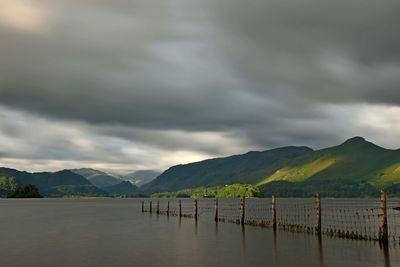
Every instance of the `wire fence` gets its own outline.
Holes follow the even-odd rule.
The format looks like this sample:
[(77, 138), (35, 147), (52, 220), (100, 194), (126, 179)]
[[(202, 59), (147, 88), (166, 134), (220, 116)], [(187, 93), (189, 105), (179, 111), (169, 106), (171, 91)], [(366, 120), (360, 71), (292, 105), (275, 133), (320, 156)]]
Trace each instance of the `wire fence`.
[(382, 193), (380, 199), (333, 199), (327, 198), (321, 199), (319, 195), (315, 198), (248, 198), (216, 199), (205, 198), (201, 199), (151, 199), (142, 202), (142, 212), (147, 212), (165, 215), (192, 218), (199, 220), (236, 223), (256, 226), (277, 228), (292, 231), (326, 235), (352, 239), (367, 240), (391, 241), (400, 242), (400, 199), (386, 199), (386, 194)]

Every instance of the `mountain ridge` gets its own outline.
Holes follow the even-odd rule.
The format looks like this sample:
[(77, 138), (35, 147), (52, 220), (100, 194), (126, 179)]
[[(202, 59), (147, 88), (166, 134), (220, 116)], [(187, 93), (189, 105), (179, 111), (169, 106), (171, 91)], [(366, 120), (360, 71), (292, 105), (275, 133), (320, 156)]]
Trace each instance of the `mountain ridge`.
[(82, 176), (65, 169), (57, 172), (32, 172), (32, 173), (4, 167), (0, 167), (0, 174), (8, 176), (15, 177), (18, 184), (30, 184), (34, 185), (39, 189), (40, 193), (46, 196), (50, 196), (79, 195), (103, 195), (105, 192), (94, 186), (86, 179)]
[[(54, 172), (42, 172), (32, 173), (4, 167), (0, 169), (0, 174), (15, 178), (19, 184), (32, 184), (38, 187), (39, 191), (46, 196), (83, 195), (129, 195), (144, 192), (149, 194), (154, 193), (202, 187), (219, 187), (231, 184), (250, 184), (258, 186), (266, 195), (273, 194), (280, 196), (310, 196), (316, 192), (323, 193), (328, 196), (364, 196), (376, 194), (380, 188), (385, 189), (389, 192), (400, 193), (400, 149), (387, 149), (368, 141), (362, 137), (353, 137), (338, 145), (317, 150), (302, 146), (289, 146), (263, 151), (252, 151), (242, 154), (210, 159), (191, 163), (172, 166), (162, 173), (155, 179), (139, 188), (135, 185), (131, 174), (126, 174), (127, 180), (121, 179), (125, 175), (119, 176), (88, 168), (65, 170)], [(151, 178), (156, 172), (144, 171), (144, 178)]]
[(291, 159), (303, 154), (312, 152), (312, 148), (289, 146), (265, 151), (251, 151), (244, 154), (205, 160), (197, 162), (172, 166), (150, 183), (144, 185), (140, 188), (146, 192), (173, 191), (192, 187), (205, 186), (214, 186), (235, 183), (254, 183), (267, 174), (271, 174), (286, 164)]
[[(247, 164), (248, 157), (256, 161), (257, 156), (287, 149), (305, 147), (286, 147), (262, 151), (251, 151), (244, 154), (222, 158), (208, 159), (202, 161), (181, 165), (172, 166), (152, 182), (143, 186), (142, 189), (147, 192), (174, 191), (186, 188), (191, 188), (213, 186), (221, 186), (231, 183), (247, 183), (257, 185), (266, 192), (271, 193), (275, 191), (284, 194), (291, 191), (290, 195), (296, 195), (296, 192), (303, 192), (297, 195), (311, 194), (311, 192), (323, 191), (325, 187), (330, 195), (340, 195), (340, 191), (346, 192), (346, 197), (358, 190), (369, 194), (375, 193), (377, 189), (386, 188), (400, 187), (400, 149), (387, 149), (368, 141), (364, 137), (357, 136), (348, 139), (338, 145), (317, 150), (310, 149), (293, 157), (275, 163), (261, 158), (264, 162), (258, 167), (253, 161), (252, 165), (240, 168), (238, 166)], [(225, 169), (218, 164), (222, 161), (234, 162)], [(257, 175), (252, 176), (248, 174), (258, 171)], [(214, 170), (215, 166), (221, 167), (218, 171)], [(208, 180), (204, 177), (209, 177), (212, 181)], [(243, 170), (250, 171), (244, 174)]]
[[(282, 180), (292, 182), (301, 182), (310, 179), (323, 179), (327, 180), (338, 179), (350, 179), (354, 181), (367, 181), (376, 186), (387, 187), (390, 183), (389, 179), (378, 179), (377, 175), (394, 164), (400, 163), (400, 150), (387, 149), (367, 141), (361, 137), (355, 137), (349, 139), (337, 146), (330, 147), (315, 151), (309, 155), (306, 155), (293, 160), (288, 166), (279, 170), (275, 173), (257, 184), (259, 186), (274, 181)], [(398, 180), (400, 183), (400, 176)]]

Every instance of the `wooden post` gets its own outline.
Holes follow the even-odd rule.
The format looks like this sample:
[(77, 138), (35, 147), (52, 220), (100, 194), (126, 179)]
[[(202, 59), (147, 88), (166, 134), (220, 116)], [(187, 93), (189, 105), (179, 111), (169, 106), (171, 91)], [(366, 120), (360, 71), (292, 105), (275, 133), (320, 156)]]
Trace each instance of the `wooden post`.
[(214, 201), (215, 212), (214, 217), (214, 221), (217, 222), (219, 221), (218, 214), (218, 207), (219, 203), (218, 202), (218, 198), (215, 198)]
[(157, 216), (160, 212), (160, 204), (158, 199), (157, 201), (156, 212)]
[(243, 197), (245, 196), (241, 197), (240, 202), (240, 224), (243, 225), (244, 225), (245, 221), (245, 197)]
[(152, 201), (150, 201), (149, 204), (149, 212), (152, 213)]
[(144, 211), (144, 201), (142, 201), (141, 204), (141, 210), (143, 214)]
[(182, 202), (183, 201), (179, 200), (179, 215), (180, 219), (182, 216)]
[(170, 203), (168, 199), (167, 206), (167, 210), (166, 213), (168, 217), (170, 214)]
[(317, 235), (321, 235), (322, 231), (321, 230), (321, 204), (320, 195), (318, 192), (315, 197), (316, 216), (317, 218), (316, 231)]
[(197, 222), (198, 216), (198, 200), (196, 199), (194, 201), (195, 203), (195, 207), (194, 218)]
[(387, 213), (387, 196), (386, 194), (382, 189), (380, 195), (381, 209), (381, 213), (382, 211), (381, 218), (381, 222), (379, 230), (379, 241), (384, 243), (388, 242), (388, 232)]
[(277, 227), (276, 220), (276, 200), (275, 195), (272, 195), (272, 224), (273, 230), (276, 230), (276, 225)]

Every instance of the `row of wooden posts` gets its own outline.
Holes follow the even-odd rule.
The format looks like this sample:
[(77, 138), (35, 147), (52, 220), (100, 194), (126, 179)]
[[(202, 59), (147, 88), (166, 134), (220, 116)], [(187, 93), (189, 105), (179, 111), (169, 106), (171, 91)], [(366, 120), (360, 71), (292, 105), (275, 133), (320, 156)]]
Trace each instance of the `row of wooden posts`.
[[(385, 192), (381, 191), (380, 197), (381, 209), (381, 218), (378, 237), (380, 242), (388, 242), (388, 232), (387, 209), (387, 196)], [(318, 192), (315, 197), (316, 220), (315, 233), (320, 236), (322, 233), (322, 225), (321, 221), (322, 215), (321, 202), (321, 198)], [(272, 219), (271, 225), (274, 230), (276, 230), (277, 226), (276, 197), (273, 194), (271, 203)], [(239, 223), (244, 226), (245, 223), (245, 217), (246, 197), (240, 197), (240, 216)], [(217, 223), (219, 220), (219, 203), (218, 198), (214, 198), (214, 221)], [(194, 201), (194, 213), (193, 217), (196, 221), (198, 218), (198, 201), (196, 198)], [(183, 217), (182, 208), (182, 200), (178, 200), (179, 206), (178, 215), (180, 218)], [(157, 199), (156, 206), (156, 214), (160, 214), (160, 203)], [(170, 214), (170, 203), (168, 200), (167, 204), (166, 215), (169, 216)], [(152, 200), (149, 203), (149, 212), (152, 213), (153, 212), (152, 205)], [(142, 201), (142, 212), (145, 212), (144, 201)]]

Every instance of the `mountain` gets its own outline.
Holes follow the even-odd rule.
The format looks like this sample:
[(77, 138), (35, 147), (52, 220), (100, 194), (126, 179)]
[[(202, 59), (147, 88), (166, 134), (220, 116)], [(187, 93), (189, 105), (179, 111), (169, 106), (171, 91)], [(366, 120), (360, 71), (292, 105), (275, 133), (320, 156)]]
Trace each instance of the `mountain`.
[(211, 159), (183, 165), (179, 165), (171, 167), (151, 182), (142, 186), (141, 189), (146, 192), (176, 191), (181, 189), (205, 186), (213, 186), (237, 183), (249, 183), (254, 184), (271, 175), (288, 164), (291, 160), (300, 156), (309, 154), (313, 152), (312, 148), (302, 147), (285, 147), (261, 152), (252, 151), (242, 155), (238, 155), (222, 158)]
[(121, 179), (130, 181), (137, 186), (141, 186), (145, 184), (150, 182), (160, 175), (162, 173), (152, 170), (140, 170), (131, 173), (120, 175), (115, 175), (117, 176)]
[(307, 192), (311, 193), (320, 192), (325, 192), (325, 195), (338, 196), (352, 196), (354, 192), (359, 192), (359, 195), (374, 194), (381, 188), (385, 188), (391, 190), (392, 186), (397, 188), (400, 181), (400, 150), (391, 150), (380, 147), (368, 141), (361, 137), (354, 137), (337, 146), (316, 151), (299, 157), (290, 162), (288, 165), (278, 170), (261, 181), (257, 185), (261, 187), (264, 192), (277, 192), (282, 195), (290, 192), (294, 193), (288, 195), (303, 195)]
[(101, 171), (88, 168), (83, 168), (79, 169), (72, 169), (71, 171), (84, 177), (88, 180), (95, 186), (103, 189), (111, 186), (116, 185), (122, 182), (122, 180), (114, 176)]
[(72, 169), (71, 171), (80, 175), (84, 177), (97, 187), (104, 189), (121, 183), (123, 181), (129, 181), (137, 186), (140, 186), (144, 184), (148, 183), (160, 175), (160, 173), (152, 170), (141, 170), (129, 173), (123, 174), (112, 173), (110, 172), (108, 173), (93, 169), (89, 168), (82, 168), (80, 169)]
[(380, 187), (385, 187), (394, 182), (400, 182), (400, 150), (388, 150), (371, 143), (360, 137), (356, 137), (346, 141), (341, 145), (316, 151), (293, 160), (290, 164), (279, 170), (259, 183), (258, 185), (265, 184), (274, 181), (279, 181), (300, 182), (311, 179), (320, 179), (327, 180), (338, 179), (358, 181), (367, 181), (376, 186)]
[[(213, 159), (182, 165), (173, 166), (160, 175), (155, 179), (139, 188), (127, 180), (142, 181), (152, 178), (156, 173), (151, 171), (146, 171), (124, 175), (116, 175), (90, 169), (65, 170), (53, 173), (49, 172), (31, 173), (5, 168), (0, 168), (0, 177), (15, 177), (17, 184), (34, 184), (39, 190), (40, 194), (47, 196), (80, 195), (130, 195), (142, 192), (148, 193), (174, 191), (191, 188), (221, 186), (231, 184), (242, 183), (256, 185), (267, 196), (274, 194), (278, 196), (311, 196), (318, 192), (325, 196), (342, 197), (365, 196), (376, 196), (381, 188), (392, 194), (400, 195), (400, 150), (385, 149), (370, 142), (361, 137), (354, 137), (339, 145), (319, 150), (315, 150), (305, 147), (284, 147), (260, 152), (252, 151), (245, 154)], [(0, 181), (5, 189), (8, 185), (5, 179)]]
[(139, 193), (139, 188), (128, 181), (124, 181), (120, 183), (115, 185), (104, 188), (105, 191), (111, 195), (130, 195), (134, 193)]
[(317, 192), (327, 196), (349, 197), (354, 196), (370, 196), (378, 194), (379, 190), (383, 188), (392, 193), (400, 194), (400, 150), (385, 149), (370, 142), (361, 137), (353, 137), (339, 145), (315, 151), (306, 147), (286, 147), (260, 152), (251, 152), (241, 155), (207, 160), (189, 164), (173, 166), (151, 182), (142, 186), (141, 189), (149, 193), (167, 191), (175, 191), (187, 188), (205, 187), (239, 183), (247, 183), (259, 186), (265, 195), (275, 194), (279, 196), (311, 196)]
[(76, 195), (104, 195), (105, 192), (94, 186), (90, 182), (80, 175), (68, 170), (64, 170), (56, 172), (49, 172), (31, 173), (8, 168), (0, 168), (0, 175), (11, 177), (15, 177), (18, 184), (30, 184), (34, 185), (38, 188), (40, 193), (45, 196), (53, 196)]

